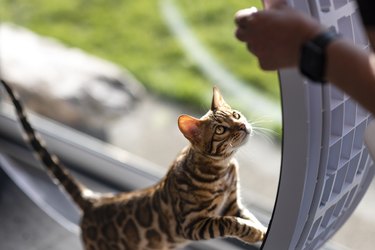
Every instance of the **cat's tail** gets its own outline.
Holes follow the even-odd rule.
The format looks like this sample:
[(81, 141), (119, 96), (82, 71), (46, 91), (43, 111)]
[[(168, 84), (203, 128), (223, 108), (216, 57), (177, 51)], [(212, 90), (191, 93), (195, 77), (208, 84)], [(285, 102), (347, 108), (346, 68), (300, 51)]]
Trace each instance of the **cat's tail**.
[(92, 206), (92, 202), (90, 198), (91, 191), (85, 187), (74, 178), (69, 172), (65, 166), (61, 163), (56, 155), (51, 153), (47, 150), (44, 142), (34, 129), (29, 122), (25, 112), (22, 106), (21, 102), (12, 89), (5, 81), (1, 80), (1, 84), (2, 84), (9, 95), (12, 102), (14, 106), (19, 120), (27, 137), (29, 143), (31, 147), (32, 147), (36, 154), (47, 170), (48, 174), (62, 186), (76, 204), (83, 210), (84, 210)]

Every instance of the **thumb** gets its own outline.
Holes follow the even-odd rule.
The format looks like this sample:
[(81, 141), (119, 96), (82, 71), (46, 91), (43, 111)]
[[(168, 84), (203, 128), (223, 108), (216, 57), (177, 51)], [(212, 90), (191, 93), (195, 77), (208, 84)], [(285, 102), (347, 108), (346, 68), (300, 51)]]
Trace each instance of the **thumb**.
[(287, 5), (287, 0), (263, 0), (263, 2), (265, 9), (279, 9)]
[(239, 10), (235, 15), (235, 21), (237, 25), (237, 26), (242, 27), (246, 25), (248, 20), (251, 16), (253, 14), (257, 12), (258, 11), (256, 7), (250, 7), (252, 8), (243, 9)]

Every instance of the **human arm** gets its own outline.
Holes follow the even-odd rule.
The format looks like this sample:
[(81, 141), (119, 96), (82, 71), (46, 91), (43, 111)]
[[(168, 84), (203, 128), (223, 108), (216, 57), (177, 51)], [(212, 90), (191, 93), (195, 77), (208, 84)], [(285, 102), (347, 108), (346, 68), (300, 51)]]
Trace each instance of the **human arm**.
[[(254, 55), (258, 57), (260, 66), (266, 70), (273, 70), (291, 67), (296, 67), (299, 65), (300, 51), (303, 44), (327, 29), (322, 26), (314, 19), (304, 14), (285, 5), (276, 7), (272, 7), (264, 11), (241, 11), (236, 14), (236, 22), (237, 26), (236, 35), (239, 40), (246, 43), (248, 48)], [(342, 39), (337, 39), (328, 45), (327, 49), (326, 74), (326, 79), (345, 91), (352, 96), (375, 115), (375, 58), (373, 52), (364, 51), (347, 42)]]
[(375, 1), (371, 0), (357, 0), (357, 3), (361, 14), (362, 20), (366, 30), (370, 43), (371, 44), (373, 49), (375, 48), (375, 17), (374, 13), (375, 9)]
[(327, 49), (326, 79), (336, 85), (354, 98), (371, 112), (375, 115), (375, 57), (374, 53), (363, 50), (354, 46), (343, 39), (339, 39), (330, 44)]

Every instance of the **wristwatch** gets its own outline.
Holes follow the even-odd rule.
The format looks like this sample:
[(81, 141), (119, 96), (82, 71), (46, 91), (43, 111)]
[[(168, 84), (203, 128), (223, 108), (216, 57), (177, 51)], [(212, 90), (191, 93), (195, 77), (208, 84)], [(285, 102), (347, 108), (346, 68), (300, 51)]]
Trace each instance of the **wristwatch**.
[(325, 77), (326, 69), (326, 49), (328, 45), (334, 40), (340, 36), (333, 30), (328, 30), (318, 35), (312, 39), (303, 44), (301, 48), (300, 57), (299, 68), (301, 73), (305, 76), (311, 80), (316, 83), (326, 83)]

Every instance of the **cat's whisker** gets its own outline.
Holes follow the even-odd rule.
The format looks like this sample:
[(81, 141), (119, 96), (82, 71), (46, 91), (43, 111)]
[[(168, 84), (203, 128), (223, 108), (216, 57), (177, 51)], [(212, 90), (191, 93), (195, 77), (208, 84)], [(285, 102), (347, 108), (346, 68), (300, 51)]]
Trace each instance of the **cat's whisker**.
[(269, 128), (254, 126), (253, 129), (255, 132), (262, 132), (270, 134), (277, 136), (279, 136), (279, 133)]
[(267, 134), (262, 133), (258, 133), (259, 136), (260, 134), (260, 137), (264, 139), (268, 143), (272, 145), (274, 145), (274, 138), (271, 136)]
[(251, 154), (253, 154), (253, 152), (252, 151), (247, 148), (249, 147), (241, 147), (238, 151), (239, 155), (244, 156), (251, 159)]
[(255, 135), (259, 135), (262, 138), (266, 139), (267, 142), (273, 144), (274, 144), (275, 138), (277, 136), (279, 136), (279, 133), (276, 132), (271, 129), (258, 127), (254, 127), (253, 130)]
[(255, 125), (269, 123), (273, 122), (273, 119), (271, 117), (267, 116), (262, 116), (255, 119), (256, 120), (248, 121), (251, 125)]
[[(253, 151), (248, 147), (241, 147), (238, 151), (237, 153), (239, 157), (238, 156), (240, 165), (241, 163), (241, 159), (246, 159), (247, 162), (251, 164), (250, 165), (254, 163), (254, 164), (256, 163), (254, 159), (255, 155), (254, 151)], [(248, 164), (246, 165), (241, 165), (241, 167), (249, 167)]]

